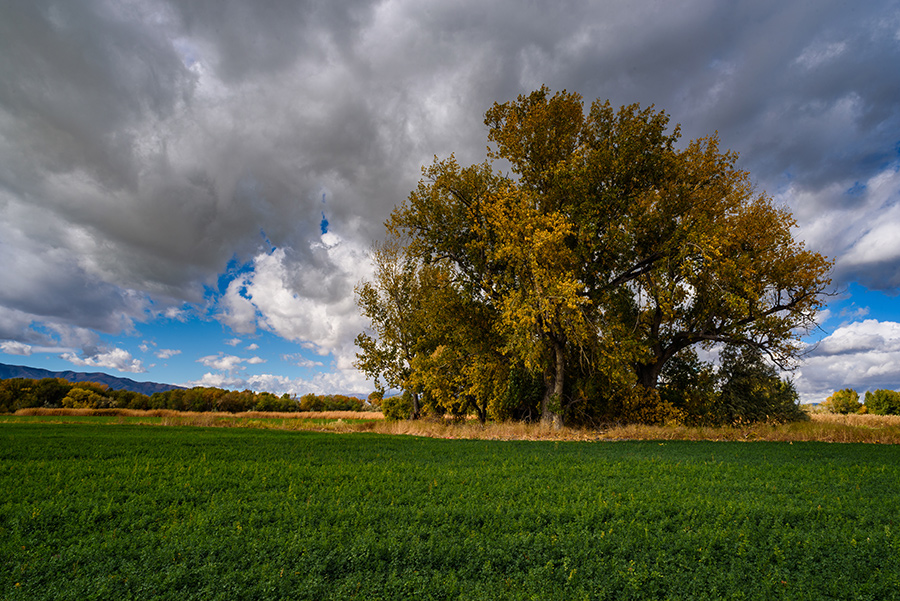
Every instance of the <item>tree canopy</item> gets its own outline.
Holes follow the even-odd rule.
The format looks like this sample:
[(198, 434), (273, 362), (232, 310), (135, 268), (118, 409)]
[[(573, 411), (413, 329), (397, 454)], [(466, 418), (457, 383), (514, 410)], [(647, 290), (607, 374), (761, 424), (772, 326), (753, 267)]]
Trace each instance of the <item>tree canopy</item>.
[[(485, 162), (464, 167), (452, 155), (423, 168), (420, 184), (386, 222), (391, 256), (376, 248), (376, 279), (359, 286), (359, 303), (377, 338), (361, 334), (358, 364), (368, 375), (385, 377), (389, 384), (438, 400), (441, 407), (469, 406), (498, 417), (510, 405), (509, 384), (522, 378), (543, 382), (539, 414), (548, 424), (591, 417), (621, 418), (633, 413), (663, 419), (672, 409), (656, 390), (667, 362), (698, 345), (730, 344), (751, 348), (787, 368), (801, 351), (797, 336), (812, 326), (829, 279), (830, 262), (793, 239), (791, 213), (754, 188), (749, 174), (737, 167), (737, 154), (720, 150), (716, 134), (679, 146), (680, 128), (670, 129), (667, 113), (631, 104), (614, 111), (608, 102), (594, 101), (586, 111), (579, 94), (541, 89), (510, 102), (494, 104), (485, 114), (489, 145)], [(409, 275), (416, 285), (397, 297), (392, 269)]]

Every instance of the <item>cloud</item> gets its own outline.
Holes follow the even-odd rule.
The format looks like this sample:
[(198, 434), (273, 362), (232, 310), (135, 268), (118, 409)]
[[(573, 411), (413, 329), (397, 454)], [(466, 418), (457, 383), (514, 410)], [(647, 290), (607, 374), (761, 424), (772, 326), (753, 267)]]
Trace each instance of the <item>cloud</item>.
[(28, 356), (32, 354), (34, 348), (30, 345), (13, 341), (5, 341), (0, 344), (0, 350), (5, 353), (15, 355)]
[(92, 356), (78, 356), (70, 352), (64, 353), (59, 357), (76, 365), (97, 368), (110, 368), (121, 372), (142, 373), (146, 371), (141, 361), (134, 359), (128, 351), (118, 348), (102, 352), (99, 352)]
[(239, 368), (240, 364), (245, 361), (245, 359), (232, 355), (227, 355), (220, 353), (217, 355), (211, 355), (202, 357), (196, 360), (197, 362), (209, 367), (222, 371), (231, 372)]
[(218, 374), (214, 374), (210, 372), (206, 372), (200, 379), (190, 381), (184, 384), (189, 387), (199, 386), (231, 389), (238, 390), (247, 388), (245, 379), (240, 378), (232, 375)]
[(285, 394), (300, 396), (307, 393), (320, 394), (368, 394), (372, 388), (370, 383), (366, 382), (364, 377), (354, 370), (354, 373), (340, 373), (320, 374), (310, 379), (296, 378), (292, 379), (281, 375), (269, 374), (252, 375), (245, 378), (236, 375), (206, 372), (200, 379), (188, 382), (186, 386), (197, 386), (218, 387), (239, 390), (249, 389), (258, 392), (270, 392), (279, 396)]
[(182, 352), (181, 350), (171, 349), (159, 349), (155, 354), (157, 358), (165, 360), (177, 355), (181, 354)]
[(900, 390), (900, 323), (870, 319), (841, 326), (815, 346), (795, 374), (797, 387), (805, 402), (822, 401), (835, 390), (849, 387), (862, 391), (883, 388)]
[(360, 280), (371, 275), (365, 249), (356, 244), (346, 242), (336, 234), (330, 232), (320, 236), (319, 240), (310, 245), (309, 254), (315, 261), (304, 264), (296, 252), (282, 249), (256, 255), (250, 270), (228, 285), (219, 319), (237, 331), (250, 332), (259, 327), (286, 339), (299, 342), (324, 354), (344, 351), (365, 325), (358, 313), (353, 286)]
[(323, 362), (308, 359), (304, 357), (301, 354), (297, 353), (296, 354), (282, 355), (281, 359), (286, 362), (302, 367), (307, 368), (319, 367), (323, 366)]
[(790, 187), (779, 196), (801, 208), (796, 214), (801, 224), (801, 232), (809, 245), (836, 259), (835, 276), (839, 285), (856, 280), (871, 289), (886, 291), (897, 290), (900, 285), (900, 244), (894, 232), (900, 230), (900, 161), (894, 161), (880, 168), (864, 181), (838, 181), (817, 192)]
[(258, 350), (259, 349), (259, 345), (255, 343), (252, 343), (246, 347), (245, 350), (252, 351)]

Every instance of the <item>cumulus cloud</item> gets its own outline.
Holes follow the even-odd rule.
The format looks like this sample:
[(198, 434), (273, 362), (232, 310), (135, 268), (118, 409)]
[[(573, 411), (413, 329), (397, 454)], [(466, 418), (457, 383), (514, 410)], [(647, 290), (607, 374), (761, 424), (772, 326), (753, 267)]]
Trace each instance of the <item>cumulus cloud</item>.
[(200, 379), (188, 382), (187, 386), (202, 386), (227, 388), (239, 390), (247, 389), (259, 392), (270, 392), (279, 396), (285, 394), (300, 396), (307, 393), (320, 394), (357, 394), (371, 391), (371, 386), (358, 372), (343, 374), (336, 373), (320, 374), (308, 379), (300, 378), (291, 378), (274, 374), (260, 374), (243, 377), (239, 375), (206, 372)]
[(182, 352), (181, 350), (173, 349), (160, 349), (154, 353), (157, 358), (165, 360), (177, 355), (181, 354)]
[(870, 319), (839, 327), (812, 349), (795, 374), (797, 387), (806, 402), (821, 402), (835, 390), (849, 387), (862, 391), (883, 388), (900, 390), (900, 323)]
[(308, 368), (315, 367), (319, 367), (323, 366), (323, 362), (307, 359), (298, 353), (296, 354), (282, 355), (281, 359), (286, 362), (302, 367)]
[(62, 353), (61, 357), (75, 365), (96, 368), (110, 368), (121, 372), (142, 373), (146, 371), (141, 361), (133, 358), (129, 352), (123, 349), (116, 348), (108, 351), (99, 352), (91, 356), (79, 356), (71, 352)]
[(227, 355), (220, 353), (217, 355), (211, 355), (202, 357), (197, 360), (197, 362), (220, 371), (231, 372), (239, 368), (241, 363), (245, 362), (247, 360), (240, 357), (232, 355)]
[[(334, 233), (327, 232), (309, 247), (309, 254), (315, 261), (303, 265), (295, 252), (280, 249), (257, 255), (250, 270), (228, 285), (219, 319), (237, 331), (254, 331), (259, 327), (286, 339), (302, 343), (320, 353), (336, 353), (341, 357), (349, 351), (352, 341), (365, 324), (358, 313), (353, 287), (361, 279), (371, 275), (365, 249), (356, 244), (347, 242)], [(246, 307), (241, 312), (235, 311), (234, 307)]]
[(872, 289), (895, 292), (900, 285), (900, 242), (895, 234), (900, 228), (900, 160), (883, 166), (871, 174), (871, 178), (861, 181), (840, 180), (818, 191), (791, 186), (778, 196), (783, 201), (790, 202), (799, 208), (794, 212), (801, 224), (801, 232), (810, 247), (817, 249), (835, 260), (835, 276), (839, 284), (856, 281)]
[(34, 348), (30, 345), (13, 341), (5, 341), (0, 344), (0, 350), (5, 353), (15, 355), (28, 356), (32, 354)]

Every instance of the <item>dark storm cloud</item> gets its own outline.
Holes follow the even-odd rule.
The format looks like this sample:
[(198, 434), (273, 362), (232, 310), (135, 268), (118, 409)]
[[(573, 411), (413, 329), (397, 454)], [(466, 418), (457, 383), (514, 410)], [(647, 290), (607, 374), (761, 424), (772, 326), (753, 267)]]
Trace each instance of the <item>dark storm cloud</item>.
[[(865, 277), (868, 285), (890, 289), (898, 284), (885, 274), (900, 272), (900, 249), (871, 253), (885, 225), (900, 222), (891, 209), (898, 199), (896, 180), (891, 178), (900, 132), (900, 11), (895, 1), (861, 3), (746, 1), (640, 2), (354, 2), (210, 0), (58, 1), (4, 2), (0, 12), (0, 239), (4, 273), (23, 280), (0, 300), (5, 338), (24, 339), (30, 320), (111, 330), (181, 303), (217, 302), (208, 293), (231, 260), (257, 266), (246, 290), (283, 292), (279, 302), (249, 304), (235, 293), (227, 298), (250, 320), (266, 307), (292, 315), (288, 321), (264, 314), (260, 323), (287, 337), (318, 336), (320, 344), (336, 346), (347, 332), (333, 325), (356, 312), (350, 298), (363, 250), (383, 232), (382, 222), (414, 185), (421, 165), (454, 152), (463, 164), (483, 160), (487, 135), (481, 117), (492, 102), (509, 100), (545, 84), (618, 104), (637, 102), (667, 110), (689, 139), (719, 130), (724, 146), (738, 151), (761, 186), (794, 209), (808, 244), (833, 256), (848, 256), (837, 271), (842, 282)], [(301, 322), (299, 308), (320, 307), (326, 326)], [(323, 213), (335, 238), (319, 244)], [(71, 308), (47, 297), (87, 299)]]

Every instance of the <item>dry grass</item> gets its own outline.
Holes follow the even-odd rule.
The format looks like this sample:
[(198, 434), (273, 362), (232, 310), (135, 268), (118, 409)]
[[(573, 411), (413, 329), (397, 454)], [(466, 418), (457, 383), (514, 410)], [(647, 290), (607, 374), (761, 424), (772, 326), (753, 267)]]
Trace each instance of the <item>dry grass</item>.
[(143, 410), (121, 409), (61, 408), (27, 408), (15, 411), (15, 415), (22, 416), (110, 416), (133, 417), (175, 417), (183, 413), (173, 410)]
[(779, 425), (755, 424), (745, 426), (707, 427), (627, 425), (613, 425), (598, 429), (563, 428), (558, 431), (543, 425), (514, 422), (481, 424), (472, 420), (458, 422), (440, 419), (426, 419), (414, 421), (386, 421), (380, 413), (362, 412), (319, 412), (285, 413), (249, 412), (235, 414), (225, 413), (196, 413), (165, 410), (85, 409), (25, 409), (15, 413), (21, 416), (118, 416), (123, 424), (124, 418), (156, 417), (164, 419), (152, 423), (171, 426), (242, 427), (326, 431), (345, 433), (370, 432), (394, 435), (409, 435), (450, 439), (594, 441), (648, 440), (773, 441), (789, 442), (810, 441), (900, 444), (900, 416), (810, 414), (810, 421)]
[(383, 419), (383, 414), (375, 412), (332, 411), (320, 412), (258, 412), (254, 411), (237, 413), (217, 412), (207, 412), (201, 413), (170, 410), (142, 410), (109, 408), (105, 409), (76, 408), (29, 408), (16, 411), (14, 415), (27, 416), (104, 416), (185, 418), (197, 416), (206, 416), (216, 418), (286, 419)]

